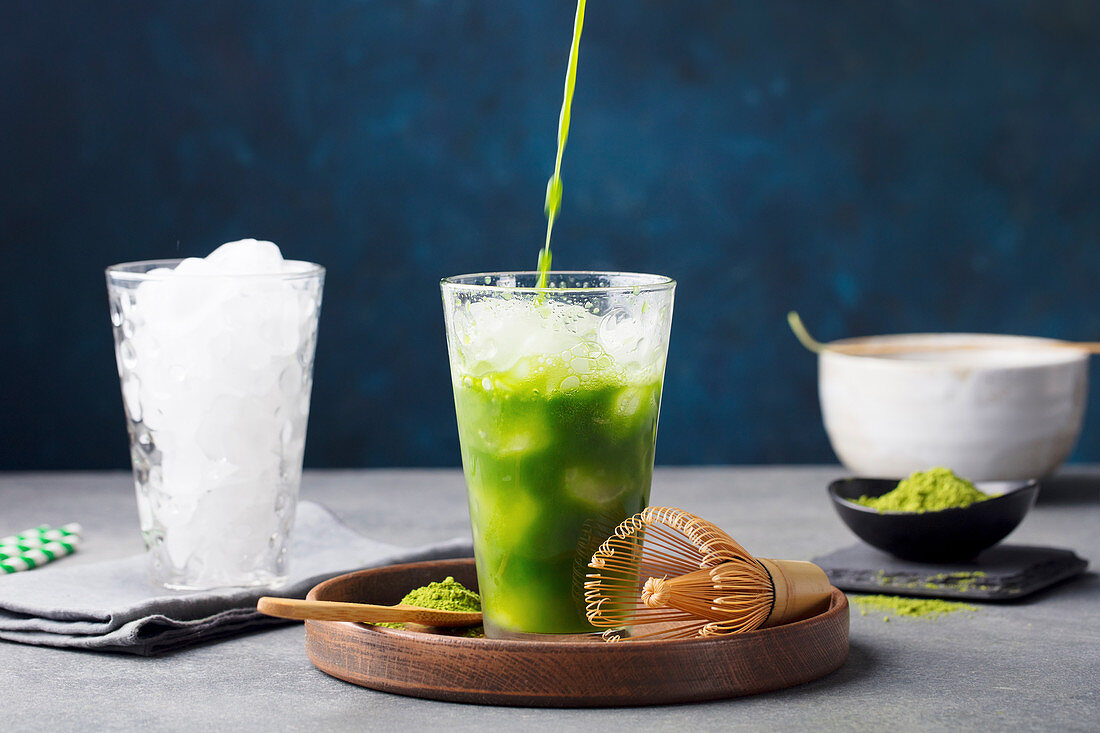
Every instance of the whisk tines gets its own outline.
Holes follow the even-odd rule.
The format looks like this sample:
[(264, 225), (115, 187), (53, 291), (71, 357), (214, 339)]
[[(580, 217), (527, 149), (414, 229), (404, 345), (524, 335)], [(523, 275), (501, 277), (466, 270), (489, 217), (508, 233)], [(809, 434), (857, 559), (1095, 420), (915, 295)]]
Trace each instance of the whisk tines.
[(668, 507), (651, 507), (621, 523), (593, 555), (584, 588), (588, 620), (598, 627), (646, 626), (630, 638), (679, 638), (734, 633), (791, 620), (828, 596), (828, 582), (821, 570), (808, 563), (757, 560), (718, 526), (682, 510)]

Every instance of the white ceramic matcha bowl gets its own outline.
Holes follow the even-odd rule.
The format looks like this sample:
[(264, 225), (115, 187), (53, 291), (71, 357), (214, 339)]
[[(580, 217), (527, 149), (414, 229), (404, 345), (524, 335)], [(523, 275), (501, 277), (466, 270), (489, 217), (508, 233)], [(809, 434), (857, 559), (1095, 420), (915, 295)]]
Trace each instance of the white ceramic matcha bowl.
[(858, 476), (898, 478), (936, 466), (946, 466), (970, 480), (1017, 480), (1045, 476), (1062, 463), (1072, 450), (1080, 433), (1087, 391), (1088, 355), (1083, 351), (1056, 347), (1047, 339), (979, 334), (909, 334), (848, 339), (834, 344), (912, 344), (915, 350), (883, 356), (853, 356), (826, 350), (819, 355), (819, 393), (824, 422), (832, 447), (843, 464)]

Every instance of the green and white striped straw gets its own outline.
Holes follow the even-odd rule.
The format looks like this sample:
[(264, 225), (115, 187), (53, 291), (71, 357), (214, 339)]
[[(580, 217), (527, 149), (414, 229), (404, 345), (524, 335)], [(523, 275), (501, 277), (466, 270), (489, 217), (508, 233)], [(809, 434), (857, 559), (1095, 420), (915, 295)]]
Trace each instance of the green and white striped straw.
[(0, 538), (0, 545), (17, 545), (40, 546), (50, 541), (63, 540), (73, 535), (79, 536), (82, 532), (81, 524), (71, 523), (55, 529), (45, 525), (25, 530), (17, 534)]
[(4, 573), (12, 573), (32, 569), (74, 552), (81, 540), (81, 528), (79, 524), (71, 523), (59, 528), (51, 528), (45, 525), (30, 529), (0, 539), (0, 570)]

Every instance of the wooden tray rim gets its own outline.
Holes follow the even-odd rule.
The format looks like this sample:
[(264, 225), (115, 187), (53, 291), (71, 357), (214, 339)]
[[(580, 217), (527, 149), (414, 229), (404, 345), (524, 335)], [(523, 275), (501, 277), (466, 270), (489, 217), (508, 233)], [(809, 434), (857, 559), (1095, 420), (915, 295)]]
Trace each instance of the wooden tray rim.
[[(311, 661), (322, 672), (356, 685), (386, 692), (442, 700), (488, 704), (570, 707), (607, 707), (665, 704), (670, 700), (618, 702), (555, 702), (556, 696), (523, 689), (495, 690), (488, 696), (482, 689), (441, 687), (423, 683), (414, 691), (397, 684), (375, 687), (322, 663), (310, 649), (311, 643), (327, 631), (339, 631), (353, 636), (376, 635), (374, 641), (398, 648), (418, 648), (426, 650), (448, 648), (472, 653), (514, 652), (533, 651), (590, 658), (616, 654), (627, 664), (631, 658), (653, 654), (700, 653), (767, 642), (768, 637), (804, 632), (810, 628), (838, 622), (840, 616), (849, 617), (848, 599), (840, 589), (832, 588), (829, 608), (816, 616), (789, 624), (735, 635), (679, 640), (643, 640), (608, 643), (590, 638), (584, 641), (555, 640), (551, 641), (476, 638), (425, 633), (352, 622), (326, 621), (306, 621), (307, 651)], [(450, 560), (426, 561), (359, 570), (326, 580), (311, 589), (306, 598), (322, 599), (328, 589), (358, 576), (373, 574), (383, 570), (395, 572), (448, 563), (474, 564), (473, 558), (457, 558)], [(802, 684), (835, 671), (846, 661), (848, 645), (848, 624), (844, 623), (844, 652), (828, 670), (793, 684)], [(711, 695), (698, 700), (723, 698)], [(739, 696), (747, 693), (725, 695), (725, 698)], [(792, 686), (783, 685), (770, 691)]]
[[(506, 649), (513, 648), (530, 649), (532, 645), (552, 644), (556, 648), (576, 652), (589, 653), (606, 649), (610, 643), (591, 639), (583, 641), (555, 640), (551, 641), (492, 639), (485, 637), (466, 637), (418, 632), (357, 622), (339, 621), (307, 621), (318, 626), (339, 625), (355, 627), (361, 632), (392, 635), (427, 646), (484, 646)], [(694, 649), (706, 645), (720, 646), (739, 641), (781, 633), (785, 630), (817, 623), (848, 610), (848, 601), (845, 593), (835, 586), (830, 586), (832, 592), (829, 609), (812, 617), (788, 624), (731, 635), (679, 640), (634, 640), (627, 642), (616, 642), (611, 645), (641, 649), (657, 647), (675, 650), (675, 646), (688, 646)], [(379, 568), (372, 568), (344, 574), (322, 582), (308, 592), (307, 600), (323, 600), (324, 591), (357, 575), (371, 574)], [(415, 562), (385, 567), (394, 570), (420, 566), (424, 562)], [(474, 560), (467, 558), (459, 558), (458, 560)]]

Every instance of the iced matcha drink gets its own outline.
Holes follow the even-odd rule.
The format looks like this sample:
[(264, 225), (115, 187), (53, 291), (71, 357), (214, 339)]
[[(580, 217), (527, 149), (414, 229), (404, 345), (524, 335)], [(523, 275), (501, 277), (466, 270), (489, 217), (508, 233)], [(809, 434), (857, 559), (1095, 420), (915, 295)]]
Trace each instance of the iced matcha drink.
[(584, 620), (583, 581), (591, 554), (620, 521), (646, 507), (649, 494), (674, 282), (664, 277), (631, 274), (561, 273), (551, 275), (552, 290), (534, 290), (535, 274), (472, 275), (443, 281), (443, 288), (454, 393), (480, 587), (489, 635), (582, 633), (595, 630)]

